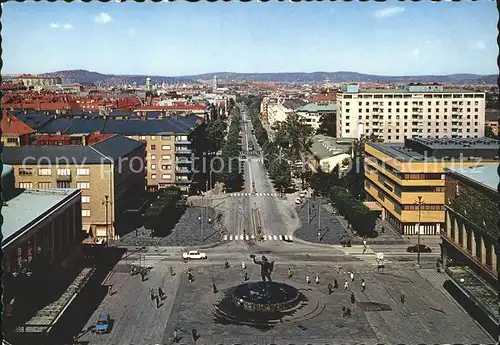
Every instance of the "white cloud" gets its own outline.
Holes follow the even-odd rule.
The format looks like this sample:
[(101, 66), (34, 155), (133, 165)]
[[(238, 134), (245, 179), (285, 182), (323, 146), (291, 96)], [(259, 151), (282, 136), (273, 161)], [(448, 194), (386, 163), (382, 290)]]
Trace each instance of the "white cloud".
[(56, 23), (50, 23), (50, 27), (54, 29), (61, 27), (60, 26), (60, 24)]
[(413, 56), (418, 57), (420, 54), (420, 49), (416, 48), (415, 47), (412, 51)]
[(395, 16), (405, 11), (403, 7), (389, 7), (381, 10), (378, 10), (374, 12), (374, 16), (377, 18), (386, 18)]
[(486, 44), (482, 41), (479, 41), (475, 42), (473, 46), (474, 46), (475, 49), (481, 50), (485, 50), (486, 48)]
[(72, 29), (73, 27), (73, 25), (69, 23), (66, 23), (63, 25), (64, 29)]
[(109, 23), (112, 19), (112, 17), (108, 14), (104, 12), (102, 12), (93, 18), (95, 22), (104, 24)]

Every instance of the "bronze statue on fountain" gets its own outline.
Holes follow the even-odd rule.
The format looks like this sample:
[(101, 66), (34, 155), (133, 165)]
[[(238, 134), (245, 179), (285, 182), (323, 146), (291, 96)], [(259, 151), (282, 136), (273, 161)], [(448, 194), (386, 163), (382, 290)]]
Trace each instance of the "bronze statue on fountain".
[(272, 282), (271, 275), (272, 272), (274, 268), (274, 261), (270, 262), (268, 260), (266, 256), (262, 256), (260, 261), (256, 259), (254, 254), (250, 255), (250, 256), (253, 260), (254, 264), (260, 265), (261, 267), (261, 274), (262, 280), (265, 284), (267, 278), (267, 281)]

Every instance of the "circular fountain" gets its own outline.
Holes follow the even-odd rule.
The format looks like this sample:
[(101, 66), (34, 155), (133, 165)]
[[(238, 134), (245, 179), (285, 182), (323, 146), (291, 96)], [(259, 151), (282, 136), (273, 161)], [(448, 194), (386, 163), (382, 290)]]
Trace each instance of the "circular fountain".
[(287, 284), (275, 282), (252, 282), (239, 285), (234, 288), (231, 294), (232, 302), (238, 307), (248, 312), (285, 312), (292, 309), (298, 305), (300, 301), (300, 294), (297, 289)]

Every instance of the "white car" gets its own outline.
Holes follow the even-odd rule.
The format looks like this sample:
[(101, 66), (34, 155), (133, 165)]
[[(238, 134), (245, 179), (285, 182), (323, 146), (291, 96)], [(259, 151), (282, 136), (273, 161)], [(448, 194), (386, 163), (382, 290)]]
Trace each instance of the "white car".
[(306, 191), (303, 191), (299, 193), (299, 197), (302, 198), (306, 197), (307, 193)]
[(188, 259), (186, 260), (195, 259), (207, 259), (207, 255), (206, 253), (202, 253), (198, 251), (190, 251), (182, 254), (183, 259)]
[(299, 205), (302, 204), (302, 200), (299, 198), (298, 197), (295, 201), (295, 204)]

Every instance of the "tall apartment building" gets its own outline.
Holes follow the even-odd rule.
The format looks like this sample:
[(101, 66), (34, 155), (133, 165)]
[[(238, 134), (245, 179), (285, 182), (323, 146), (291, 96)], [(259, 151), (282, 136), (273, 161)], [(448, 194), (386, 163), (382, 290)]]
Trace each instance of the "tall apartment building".
[(74, 188), (82, 191), (81, 204), (81, 215), (84, 230), (92, 237), (103, 241), (125, 231), (124, 217), (127, 210), (138, 210), (143, 202), (141, 198), (145, 189), (145, 144), (122, 136), (114, 136), (96, 144), (88, 146), (33, 146), (11, 147), (4, 148), (3, 155), (3, 162), (13, 166), (16, 186), (20, 188), (33, 189)]
[(358, 85), (347, 85), (337, 94), (338, 116), (337, 124), (338, 132), (343, 137), (359, 137), (363, 135), (375, 134), (386, 142), (403, 142), (407, 138), (477, 138), (484, 137), (485, 115), (485, 93), (458, 89), (446, 89), (436, 84), (429, 85), (409, 84), (405, 88), (397, 89), (360, 89)]
[[(444, 169), (458, 166), (465, 167), (481, 165), (498, 165), (499, 161), (498, 152), (499, 141), (489, 138), (469, 139), (465, 138), (455, 139), (412, 139), (407, 138), (404, 144), (396, 143), (365, 143), (365, 183), (366, 201), (378, 203), (377, 208), (382, 208), (382, 216), (402, 234), (410, 235), (418, 233), (420, 223), (420, 234), (431, 235), (443, 233), (445, 219), (445, 174)], [(420, 211), (417, 204), (419, 195), (421, 199)]]
[[(169, 186), (177, 186), (187, 194), (191, 183), (192, 172), (191, 168), (192, 158), (191, 160), (192, 151), (189, 136), (192, 130), (203, 121), (195, 114), (176, 117), (172, 116), (161, 120), (157, 119), (127, 119), (121, 120), (53, 118), (47, 121), (47, 116), (40, 114), (36, 115), (32, 114), (29, 119), (20, 115), (20, 118), (31, 124), (33, 121), (43, 123), (43, 125), (37, 128), (37, 134), (60, 135), (69, 135), (72, 139), (71, 144), (85, 133), (86, 143), (92, 138), (113, 134), (120, 135), (146, 143), (146, 185), (148, 190), (155, 190)], [(46, 143), (54, 142), (45, 136), (41, 142)], [(82, 140), (79, 138), (77, 145), (81, 145)], [(95, 133), (89, 137), (88, 133)]]

